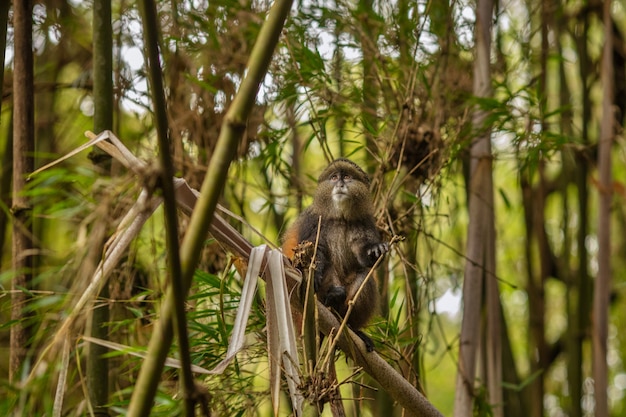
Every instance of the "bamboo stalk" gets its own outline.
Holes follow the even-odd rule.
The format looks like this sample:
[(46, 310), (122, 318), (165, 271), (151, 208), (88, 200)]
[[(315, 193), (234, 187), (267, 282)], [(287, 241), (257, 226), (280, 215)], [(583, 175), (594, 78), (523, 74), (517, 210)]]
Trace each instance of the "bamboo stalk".
[[(95, 0), (93, 10), (93, 86), (94, 108), (93, 129), (97, 132), (111, 129), (113, 122), (113, 93), (112, 70), (112, 26), (111, 19), (112, 13), (110, 0)], [(108, 352), (105, 347), (90, 343), (87, 350), (86, 373), (88, 392), (94, 416), (108, 416), (109, 388), (109, 359), (104, 355)], [(108, 329), (105, 324), (110, 321), (109, 308), (109, 303), (100, 303), (96, 302), (92, 311), (91, 322), (91, 337), (108, 340)], [(112, 157), (95, 147), (90, 154), (90, 159), (106, 172), (110, 171)], [(105, 282), (100, 292), (100, 298), (109, 299), (109, 289)], [(100, 253), (105, 241), (93, 242), (94, 246), (92, 253)], [(101, 238), (100, 233), (94, 233), (97, 239)]]
[(599, 195), (598, 218), (598, 271), (595, 285), (593, 302), (592, 353), (592, 369), (594, 381), (595, 417), (608, 417), (610, 413), (608, 393), (608, 383), (609, 373), (607, 360), (608, 352), (608, 339), (609, 313), (612, 275), (611, 262), (611, 209), (613, 189), (611, 151), (616, 123), (613, 107), (614, 103), (613, 35), (611, 8), (612, 1), (605, 1), (603, 7), (604, 38), (604, 47), (602, 56), (601, 77), (603, 89), (601, 131), (598, 146)]
[(26, 186), (26, 176), (34, 170), (33, 152), (34, 148), (34, 104), (33, 81), (32, 24), (32, 0), (13, 1), (14, 43), (14, 64), (13, 91), (21, 91), (13, 96), (13, 194), (11, 211), (13, 215), (13, 244), (12, 255), (14, 276), (12, 280), (11, 311), (11, 318), (14, 322), (10, 330), (9, 380), (15, 382), (19, 377), (21, 367), (25, 359), (30, 337), (30, 330), (23, 310), (29, 300), (28, 290), (32, 284), (33, 247), (32, 234), (32, 210), (30, 199), (22, 192)]
[(160, 65), (158, 41), (159, 37), (157, 22), (156, 6), (153, 0), (142, 0), (140, 4), (143, 17), (145, 43), (148, 55), (148, 71), (154, 109), (154, 115), (160, 151), (161, 175), (161, 183), (164, 199), (164, 212), (165, 218), (169, 276), (174, 304), (174, 322), (178, 336), (181, 365), (181, 374), (183, 383), (184, 413), (187, 417), (194, 417), (195, 387), (191, 367), (191, 362), (186, 321), (185, 304), (186, 292), (183, 288), (178, 231), (176, 200), (173, 182), (174, 172), (172, 156), (170, 152), (171, 146), (168, 125), (168, 119), (164, 89)]

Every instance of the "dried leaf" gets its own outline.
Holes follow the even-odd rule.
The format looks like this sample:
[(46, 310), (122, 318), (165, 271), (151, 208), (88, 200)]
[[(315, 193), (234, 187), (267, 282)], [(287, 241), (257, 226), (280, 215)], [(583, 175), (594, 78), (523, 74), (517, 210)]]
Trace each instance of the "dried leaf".
[(271, 328), (268, 323), (268, 334), (278, 334), (278, 343), (275, 342), (276, 336), (272, 335), (272, 341), (270, 357), (270, 361), (280, 360), (280, 364), (269, 365), (276, 375), (272, 375), (275, 379), (270, 381), (270, 387), (276, 390), (272, 392), (272, 397), (275, 415), (278, 415), (278, 394), (276, 389), (279, 385), (280, 372), (275, 370), (284, 369), (293, 409), (296, 416), (302, 415), (303, 398), (298, 389), (300, 383), (299, 364), (295, 330), (292, 319), (289, 295), (284, 268), (282, 251), (272, 250), (269, 255), (269, 272), (267, 278), (268, 305), (272, 305), (273, 314)]
[(240, 304), (238, 308), (230, 342), (225, 358), (216, 367), (209, 372), (212, 374), (221, 374), (234, 358), (237, 353), (244, 346), (246, 324), (249, 316), (257, 285), (257, 280), (260, 273), (264, 258), (267, 248), (265, 244), (252, 249), (246, 277), (245, 277)]

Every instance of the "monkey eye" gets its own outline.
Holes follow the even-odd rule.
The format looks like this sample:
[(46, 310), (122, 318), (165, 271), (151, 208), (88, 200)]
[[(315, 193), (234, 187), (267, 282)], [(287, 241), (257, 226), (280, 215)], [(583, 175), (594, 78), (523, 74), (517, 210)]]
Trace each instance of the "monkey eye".
[(348, 181), (352, 180), (352, 176), (348, 174), (333, 173), (330, 177), (329, 176), (330, 181), (335, 182), (339, 180), (340, 179), (343, 181)]

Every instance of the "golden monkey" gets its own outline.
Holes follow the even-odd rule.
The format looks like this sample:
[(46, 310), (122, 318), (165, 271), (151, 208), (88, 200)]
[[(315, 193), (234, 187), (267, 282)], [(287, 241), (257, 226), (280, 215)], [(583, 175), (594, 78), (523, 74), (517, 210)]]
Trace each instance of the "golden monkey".
[[(318, 223), (321, 216), (321, 226), (314, 270), (314, 289), (322, 303), (338, 312), (342, 317), (346, 314), (348, 303), (355, 295), (364, 280), (379, 257), (384, 255), (389, 249), (389, 245), (381, 239), (373, 214), (373, 204), (369, 189), (370, 178), (358, 165), (347, 159), (342, 158), (334, 161), (320, 174), (312, 205), (302, 212), (295, 222), (285, 233), (283, 247), (285, 255), (293, 259), (294, 250), (300, 243), (309, 242), (315, 245), (318, 229)], [(370, 276), (354, 305), (347, 323), (365, 342), (368, 352), (373, 350), (373, 342), (359, 330), (368, 322), (378, 307), (378, 291), (374, 278)]]

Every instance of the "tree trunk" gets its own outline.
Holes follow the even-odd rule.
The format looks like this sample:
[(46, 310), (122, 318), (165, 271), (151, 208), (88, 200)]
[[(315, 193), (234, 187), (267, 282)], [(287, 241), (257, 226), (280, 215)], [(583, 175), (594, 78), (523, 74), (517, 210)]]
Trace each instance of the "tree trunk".
[[(510, 385), (516, 386), (520, 386), (521, 382), (517, 370), (517, 366), (513, 355), (511, 343), (508, 333), (508, 327), (502, 306), (500, 303), (500, 317), (503, 330), (501, 334), (502, 340), (502, 375), (502, 380)], [(503, 391), (503, 414), (508, 417), (527, 417), (527, 405), (520, 390), (507, 389)]]
[(11, 318), (14, 322), (10, 334), (10, 350), (9, 379), (14, 382), (18, 380), (21, 367), (25, 359), (30, 340), (30, 328), (24, 308), (29, 302), (28, 290), (31, 288), (32, 276), (33, 249), (31, 208), (29, 199), (24, 195), (27, 175), (34, 170), (33, 152), (34, 148), (34, 106), (33, 83), (32, 22), (32, 0), (13, 1), (14, 41), (14, 67), (13, 88), (14, 94), (13, 129), (13, 199), (12, 203), (13, 223), (13, 248), (12, 252), (14, 276), (12, 282), (12, 305)]
[(609, 311), (611, 284), (611, 256), (610, 223), (612, 192), (611, 146), (615, 129), (615, 120), (613, 108), (614, 81), (613, 66), (613, 46), (611, 16), (610, 9), (612, 2), (605, 0), (603, 10), (604, 32), (605, 36), (601, 67), (601, 80), (603, 88), (601, 132), (598, 147), (599, 192), (598, 225), (598, 271), (594, 293), (593, 308), (593, 326), (592, 337), (593, 343), (592, 358), (592, 365), (594, 382), (595, 412), (596, 417), (609, 417), (607, 390), (608, 386), (608, 376), (607, 353)]
[[(481, 309), (485, 279), (495, 279), (495, 255), (487, 252), (495, 250), (492, 165), (490, 129), (485, 128), (486, 112), (478, 108), (474, 110), (473, 124), (478, 136), (472, 142), (470, 153), (469, 198), (468, 197), (469, 217), (467, 252), (463, 289), (463, 319), (461, 328), (458, 371), (457, 375), (454, 410), (454, 417), (472, 416), (477, 352), (480, 341)], [(490, 59), (491, 25), (493, 6), (492, 0), (479, 0), (477, 4), (475, 34), (474, 89), (474, 95), (478, 97), (489, 97), (491, 93)], [(491, 360), (501, 362), (500, 358), (489, 358)]]

